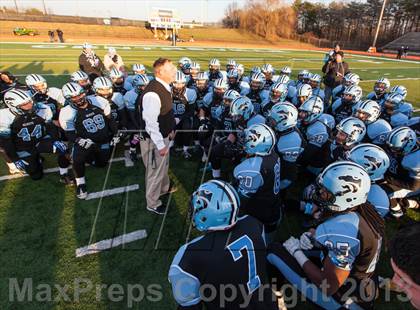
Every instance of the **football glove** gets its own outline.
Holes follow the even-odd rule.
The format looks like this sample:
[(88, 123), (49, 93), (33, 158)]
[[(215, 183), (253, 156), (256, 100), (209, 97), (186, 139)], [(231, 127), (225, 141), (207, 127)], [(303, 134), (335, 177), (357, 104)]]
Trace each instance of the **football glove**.
[(308, 259), (300, 247), (300, 241), (292, 236), (287, 240), (283, 243), (284, 248), (293, 256), (301, 267), (308, 261)]
[(312, 242), (312, 234), (309, 232), (304, 232), (301, 236), (299, 241), (300, 243), (300, 248), (303, 250), (309, 250), (313, 248), (314, 246)]
[(95, 143), (90, 139), (89, 139), (80, 138), (76, 140), (76, 143), (83, 148), (87, 150), (88, 149)]
[(117, 135), (113, 137), (110, 142), (110, 146), (115, 146), (120, 142), (121, 138), (121, 136), (119, 135)]
[(316, 186), (313, 184), (309, 184), (303, 191), (302, 200), (307, 201), (311, 201), (314, 193), (315, 193), (316, 189)]
[(28, 164), (25, 160), (21, 159), (18, 160), (14, 162), (14, 163), (17, 169), (18, 169), (23, 172), (27, 171), (26, 170), (26, 166), (28, 166)]
[(53, 153), (55, 153), (59, 152), (61, 154), (65, 154), (67, 150), (67, 146), (61, 141), (54, 141), (53, 144)]

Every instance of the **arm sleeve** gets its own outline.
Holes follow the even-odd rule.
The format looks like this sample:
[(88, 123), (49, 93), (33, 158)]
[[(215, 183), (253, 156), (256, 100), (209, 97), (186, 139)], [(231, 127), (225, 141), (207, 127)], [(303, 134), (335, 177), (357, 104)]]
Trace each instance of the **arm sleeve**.
[(150, 135), (151, 139), (156, 146), (159, 150), (163, 149), (165, 146), (164, 140), (161, 133), (159, 128), (158, 117), (160, 113), (161, 104), (159, 96), (153, 92), (148, 92), (143, 97), (143, 110), (142, 117), (145, 122), (145, 128), (146, 132)]

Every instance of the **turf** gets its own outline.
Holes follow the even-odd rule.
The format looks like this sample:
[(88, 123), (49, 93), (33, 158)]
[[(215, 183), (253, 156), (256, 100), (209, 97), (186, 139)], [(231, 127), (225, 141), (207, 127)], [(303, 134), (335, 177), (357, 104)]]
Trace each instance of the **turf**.
[[(154, 294), (147, 294), (154, 288), (149, 286), (142, 301), (132, 304), (132, 309), (175, 309), (167, 278), (168, 269), (175, 252), (186, 240), (189, 229), (187, 209), (189, 195), (200, 183), (203, 175), (198, 157), (188, 162), (172, 156), (170, 176), (180, 189), (171, 198), (168, 216), (164, 219), (150, 214), (145, 210), (144, 193), (144, 170), (141, 162), (128, 169), (123, 162), (112, 163), (109, 172), (109, 177), (105, 183), (106, 169), (87, 168), (88, 191), (100, 191), (103, 187), (110, 188), (140, 183), (140, 190), (99, 200), (79, 201), (74, 197), (74, 189), (59, 185), (57, 174), (47, 174), (42, 181), (34, 182), (27, 178), (0, 182), (0, 309), (128, 309), (127, 291), (130, 285), (140, 284), (144, 287), (153, 284), (161, 285), (161, 297), (159, 302), (153, 302)], [(233, 58), (244, 64), (247, 69), (265, 62), (273, 64), (277, 68), (289, 64), (296, 74), (298, 70), (305, 68), (319, 73), (323, 55), (315, 52), (285, 50), (281, 51), (232, 49), (172, 50), (155, 47), (133, 47), (129, 50), (118, 49), (127, 64), (144, 63), (149, 69), (153, 60), (161, 55), (176, 59), (186, 55), (199, 62), (204, 69), (209, 58), (218, 57), (224, 64), (226, 59)], [(0, 44), (0, 70), (9, 70), (24, 77), (28, 73), (45, 74), (50, 86), (60, 86), (68, 80), (68, 74), (77, 70), (77, 60), (80, 50), (68, 46), (58, 49), (42, 48), (31, 48), (32, 45)], [(408, 87), (408, 100), (419, 107), (420, 95), (418, 80), (397, 80), (404, 78), (418, 79), (419, 63), (367, 58), (358, 56), (346, 58), (354, 72), (359, 73), (364, 80), (373, 80), (388, 72), (393, 85), (400, 83)], [(146, 228), (148, 238), (108, 251), (79, 258), (75, 258), (75, 249), (97, 241), (133, 231)], [(33, 300), (22, 302), (9, 302), (9, 282), (11, 278), (17, 278), (21, 286), (25, 278), (31, 278), (33, 282)], [(94, 285), (121, 284), (125, 295), (120, 301), (112, 301), (106, 289), (93, 289), (77, 298), (74, 294), (78, 281), (85, 284), (86, 278)], [(301, 218), (295, 215), (288, 215), (279, 228), (277, 240), (301, 233)], [(399, 302), (396, 295), (391, 295), (391, 302), (384, 302), (385, 296), (382, 291), (377, 309), (411, 309), (410, 304)], [(36, 297), (48, 300), (48, 291), (41, 284), (68, 285), (67, 293), (71, 301), (66, 301), (54, 287), (50, 295), (58, 301), (36, 302)], [(378, 268), (381, 275), (388, 277), (392, 275), (385, 248)], [(409, 219), (388, 222), (388, 236)], [(57, 167), (54, 158), (47, 157), (45, 167)], [(365, 93), (372, 88), (372, 82), (362, 81)], [(306, 303), (298, 303), (297, 309), (313, 309)], [(0, 162), (0, 175), (7, 175), (5, 164)], [(97, 53), (101, 56), (106, 52), (100, 45)], [(122, 156), (123, 146), (116, 151), (116, 156)], [(418, 213), (411, 213), (410, 217), (420, 220)], [(111, 287), (115, 297), (120, 295), (115, 287)], [(194, 230), (190, 238), (197, 234)]]

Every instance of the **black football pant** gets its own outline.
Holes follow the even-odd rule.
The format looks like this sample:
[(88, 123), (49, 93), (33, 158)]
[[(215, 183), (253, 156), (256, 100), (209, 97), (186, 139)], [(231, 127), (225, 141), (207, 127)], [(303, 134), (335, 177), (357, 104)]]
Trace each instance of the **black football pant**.
[[(182, 119), (181, 119), (177, 126), (176, 124), (175, 131), (176, 135), (175, 136), (175, 142), (177, 145), (186, 146), (190, 146), (193, 138), (195, 137), (195, 132), (194, 134), (193, 130), (198, 128), (198, 120), (194, 117), (186, 117)], [(176, 130), (181, 130), (179, 131)]]
[[(17, 151), (18, 157), (28, 163), (25, 170), (28, 175), (34, 180), (40, 180), (43, 176), (43, 166), (40, 154), (53, 153), (53, 140), (48, 138), (43, 140), (42, 140), (37, 144), (35, 148), (31, 150), (27, 150)], [(59, 168), (66, 168), (71, 164), (68, 158), (65, 154), (57, 153), (57, 160)]]
[(73, 164), (73, 168), (74, 174), (76, 178), (80, 178), (85, 176), (85, 167), (86, 163), (91, 164), (96, 167), (105, 167), (109, 160), (111, 152), (109, 143), (104, 144), (95, 144), (90, 147), (86, 149), (82, 147), (77, 144), (74, 145), (72, 155)]

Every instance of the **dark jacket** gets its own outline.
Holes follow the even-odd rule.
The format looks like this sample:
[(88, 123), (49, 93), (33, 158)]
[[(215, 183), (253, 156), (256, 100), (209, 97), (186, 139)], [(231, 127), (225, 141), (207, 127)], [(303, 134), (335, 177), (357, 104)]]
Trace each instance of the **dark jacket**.
[(322, 70), (325, 74), (324, 79), (324, 84), (329, 87), (331, 88), (335, 88), (337, 86), (341, 84), (345, 74), (346, 74), (350, 71), (347, 63), (345, 62), (338, 63), (334, 61), (330, 61), (323, 65)]
[(89, 77), (90, 81), (93, 82), (93, 81), (96, 77), (104, 75), (102, 73), (105, 69), (103, 64), (101, 60), (98, 56), (95, 56), (98, 61), (98, 62), (97, 66), (92, 65), (89, 61), (87, 57), (83, 52), (79, 57), (79, 64), (80, 70), (84, 71)]

